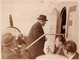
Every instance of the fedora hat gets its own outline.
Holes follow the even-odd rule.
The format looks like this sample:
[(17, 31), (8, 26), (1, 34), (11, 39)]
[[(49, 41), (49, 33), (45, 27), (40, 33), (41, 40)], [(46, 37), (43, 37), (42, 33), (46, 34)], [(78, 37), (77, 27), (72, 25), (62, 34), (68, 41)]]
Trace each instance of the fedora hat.
[(11, 33), (7, 33), (3, 35), (2, 38), (2, 42), (1, 40), (2, 45), (10, 45), (12, 43), (14, 43), (12, 42), (16, 39), (15, 38)]
[(36, 19), (41, 20), (48, 21), (46, 16), (44, 15), (40, 15), (39, 18)]

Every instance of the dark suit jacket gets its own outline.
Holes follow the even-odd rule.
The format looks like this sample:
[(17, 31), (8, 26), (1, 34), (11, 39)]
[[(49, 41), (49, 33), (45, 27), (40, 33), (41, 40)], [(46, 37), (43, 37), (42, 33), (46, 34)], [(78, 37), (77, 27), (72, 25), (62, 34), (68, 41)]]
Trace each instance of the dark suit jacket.
[[(38, 22), (36, 22), (32, 27), (27, 38), (27, 45), (29, 45), (42, 35), (44, 34), (43, 28), (42, 27), (40, 23)], [(31, 58), (33, 58), (33, 59), (40, 55), (44, 53), (43, 51), (45, 40), (45, 36), (41, 39), (28, 49), (29, 53), (30, 51)]]
[(76, 51), (76, 53), (72, 59), (79, 59), (79, 55)]

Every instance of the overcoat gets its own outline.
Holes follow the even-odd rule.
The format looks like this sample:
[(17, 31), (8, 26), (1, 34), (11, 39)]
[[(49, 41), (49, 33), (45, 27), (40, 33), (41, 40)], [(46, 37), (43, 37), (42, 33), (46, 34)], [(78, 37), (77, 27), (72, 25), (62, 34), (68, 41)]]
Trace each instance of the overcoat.
[[(43, 28), (42, 27), (40, 23), (38, 22), (36, 22), (32, 27), (27, 38), (27, 46), (28, 46), (38, 38), (42, 35), (44, 34)], [(38, 41), (32, 46), (28, 49), (29, 53), (30, 51), (31, 59), (33, 59), (40, 55), (44, 54), (43, 50), (45, 41), (45, 36)]]
[(21, 56), (17, 54), (14, 50), (12, 50), (8, 47), (4, 47), (2, 51), (1, 52), (2, 59), (17, 59), (21, 58)]

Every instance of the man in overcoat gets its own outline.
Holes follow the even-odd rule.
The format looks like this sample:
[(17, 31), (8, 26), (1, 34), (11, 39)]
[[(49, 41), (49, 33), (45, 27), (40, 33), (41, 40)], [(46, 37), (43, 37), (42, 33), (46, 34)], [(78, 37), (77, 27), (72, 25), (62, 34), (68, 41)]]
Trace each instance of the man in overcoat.
[(10, 33), (6, 33), (6, 34), (2, 36), (2, 39), (1, 44), (3, 45), (3, 49), (1, 50), (2, 56), (1, 54), (2, 58), (3, 59), (19, 59), (21, 57), (19, 53), (18, 55), (15, 50), (14, 51), (14, 47), (16, 46), (15, 40), (15, 37)]
[[(3, 34), (2, 36), (1, 45), (2, 45), (1, 48), (2, 46), (1, 53), (1, 58), (4, 59), (28, 59), (29, 57), (29, 53), (27, 53), (26, 49), (25, 51), (25, 46), (21, 46), (23, 47), (20, 49), (18, 47), (16, 43), (16, 36), (15, 36), (11, 33), (8, 32), (8, 33)], [(23, 50), (23, 51), (20, 50), (24, 49)], [(15, 50), (15, 48), (16, 48), (16, 49)]]
[[(38, 21), (31, 27), (29, 34), (27, 38), (27, 46), (28, 46), (32, 43), (42, 35), (44, 34), (44, 32), (42, 26), (43, 26), (47, 23), (45, 22), (48, 21), (46, 16), (44, 15), (40, 15), (38, 19), (37, 17)], [(29, 48), (28, 49), (29, 54), (30, 52), (31, 58), (32, 59), (33, 59), (40, 55), (44, 54), (43, 50), (45, 41), (45, 36), (43, 37), (33, 45)]]

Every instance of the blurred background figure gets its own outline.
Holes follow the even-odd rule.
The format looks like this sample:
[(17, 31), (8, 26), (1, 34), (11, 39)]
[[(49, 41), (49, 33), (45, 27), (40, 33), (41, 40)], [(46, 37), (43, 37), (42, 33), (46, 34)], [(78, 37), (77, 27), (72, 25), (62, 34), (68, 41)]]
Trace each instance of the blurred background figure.
[(74, 41), (67, 41), (64, 46), (64, 49), (63, 49), (65, 56), (69, 58), (70, 59), (79, 59), (79, 54), (75, 51), (77, 51), (77, 46)]
[(53, 51), (54, 50), (53, 52), (50, 48), (49, 42), (47, 41), (46, 40), (44, 48), (44, 52), (46, 55), (50, 54), (54, 54), (63, 55), (64, 57), (63, 48), (65, 41), (66, 43), (65, 37), (61, 35), (57, 35), (54, 41), (55, 45), (54, 43)]
[[(26, 50), (25, 47), (26, 49), (26, 44), (25, 44), (27, 39), (27, 37), (25, 36), (22, 35), (24, 34), (19, 33), (16, 29), (12, 28), (7, 28), (3, 30), (2, 29), (2, 33), (1, 36), (2, 34), (1, 39), (2, 37), (1, 42), (1, 58), (4, 59), (28, 59), (29, 58), (29, 54)], [(24, 40), (25, 42), (25, 43), (23, 42)], [(20, 40), (19, 41), (19, 39), (20, 39)], [(18, 41), (17, 42), (17, 40), (18, 40)], [(20, 46), (19, 47), (19, 45), (20, 45)]]
[(17, 59), (21, 58), (21, 54), (17, 53), (14, 48), (17, 46), (16, 41), (16, 37), (14, 36), (10, 33), (7, 33), (3, 35), (2, 38), (1, 43), (3, 47), (2, 51), (1, 49), (2, 59)]
[(22, 44), (26, 44), (25, 40), (24, 42), (24, 38), (23, 34), (19, 33), (21, 34), (18, 34), (18, 38), (17, 41), (18, 47), (20, 47), (21, 49)]
[(24, 59), (26, 59), (30, 58), (30, 54), (29, 53), (26, 49), (27, 45), (26, 46), (27, 37), (20, 33), (19, 35), (18, 33), (18, 40), (17, 38), (16, 42), (18, 46), (18, 49), (17, 47), (16, 51), (21, 53), (21, 57)]
[(65, 56), (63, 51), (64, 43), (66, 42), (65, 37), (64, 37), (61, 35), (57, 35), (56, 38), (55, 43), (54, 54), (57, 54)]

